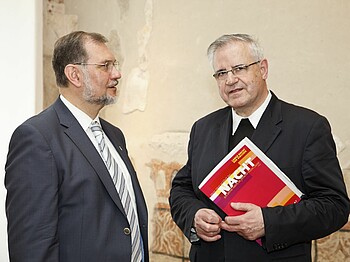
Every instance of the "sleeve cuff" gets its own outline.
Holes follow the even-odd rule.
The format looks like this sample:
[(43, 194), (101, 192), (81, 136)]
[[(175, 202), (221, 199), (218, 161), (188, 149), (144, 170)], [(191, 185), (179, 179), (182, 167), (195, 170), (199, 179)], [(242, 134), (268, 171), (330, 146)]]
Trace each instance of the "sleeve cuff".
[(189, 239), (191, 243), (194, 243), (199, 241), (201, 239), (197, 236), (196, 229), (193, 227), (191, 227), (190, 232), (190, 239)]

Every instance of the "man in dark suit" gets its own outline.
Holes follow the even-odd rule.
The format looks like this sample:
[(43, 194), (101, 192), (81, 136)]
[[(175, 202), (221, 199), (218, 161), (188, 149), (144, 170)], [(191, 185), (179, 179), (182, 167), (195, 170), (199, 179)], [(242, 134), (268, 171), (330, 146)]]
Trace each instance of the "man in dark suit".
[(115, 102), (117, 94), (117, 84), (121, 76), (115, 57), (106, 45), (107, 39), (99, 34), (79, 31), (68, 34), (56, 42), (52, 61), (60, 96), (54, 104), (39, 114), (26, 121), (15, 130), (11, 139), (6, 165), (5, 185), (7, 189), (6, 210), (8, 221), (8, 243), (10, 260), (18, 262), (25, 261), (41, 262), (56, 261), (64, 262), (129, 261), (148, 261), (148, 221), (146, 204), (134, 169), (128, 155), (124, 136), (120, 129), (98, 117), (99, 112), (104, 106)]
[[(191, 261), (250, 261), (311, 261), (311, 241), (325, 236), (339, 229), (347, 222), (349, 213), (349, 201), (338, 161), (329, 123), (326, 118), (310, 110), (281, 101), (267, 88), (268, 62), (263, 56), (260, 46), (251, 36), (243, 34), (221, 36), (208, 47), (208, 57), (213, 67), (221, 98), (227, 103), (228, 107), (216, 111), (197, 121), (192, 127), (188, 151), (188, 160), (185, 166), (178, 172), (173, 181), (169, 200), (173, 219), (192, 243), (190, 254)], [(206, 176), (239, 141), (236, 132), (241, 121), (250, 123), (252, 132), (251, 139), (291, 180), (305, 194), (299, 203), (287, 206), (267, 207), (260, 207), (250, 203), (230, 203), (233, 209), (244, 211), (244, 215), (234, 216), (227, 216), (199, 190), (198, 186)], [(255, 242), (258, 238), (262, 238), (262, 247)]]

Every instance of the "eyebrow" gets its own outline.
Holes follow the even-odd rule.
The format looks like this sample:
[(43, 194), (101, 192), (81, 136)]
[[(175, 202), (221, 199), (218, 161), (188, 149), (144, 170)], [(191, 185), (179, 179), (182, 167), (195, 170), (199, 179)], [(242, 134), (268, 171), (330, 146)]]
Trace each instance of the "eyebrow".
[(118, 60), (114, 59), (115, 60), (109, 59), (105, 59), (100, 61), (102, 62), (101, 63), (111, 62), (115, 62)]
[(243, 66), (245, 66), (245, 64), (238, 64), (232, 67), (230, 68), (232, 69), (220, 69), (214, 72), (217, 73), (222, 72), (237, 68)]
[(244, 64), (239, 64), (232, 67), (233, 68), (237, 68), (243, 66), (247, 66)]
[(216, 71), (214, 72), (217, 73), (227, 71), (226, 69), (220, 69)]

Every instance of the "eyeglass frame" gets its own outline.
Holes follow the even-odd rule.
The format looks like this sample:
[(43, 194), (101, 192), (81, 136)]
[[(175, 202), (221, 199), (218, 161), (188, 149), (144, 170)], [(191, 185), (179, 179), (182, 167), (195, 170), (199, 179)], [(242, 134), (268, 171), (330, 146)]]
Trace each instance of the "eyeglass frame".
[[(234, 66), (229, 70), (220, 70), (216, 72), (212, 75), (216, 80), (226, 80), (229, 72), (231, 72), (234, 76), (238, 76), (237, 75), (235, 72), (235, 71), (238, 72), (241, 70), (245, 70), (251, 66), (259, 63), (262, 60), (258, 60), (254, 62), (247, 65), (243, 64), (241, 64)], [(224, 73), (226, 77), (222, 79), (219, 79), (219, 75), (220, 73)]]
[(114, 67), (118, 72), (119, 70), (119, 62), (117, 61), (107, 61), (104, 63), (92, 63), (80, 62), (76, 62), (72, 64), (75, 65), (94, 65), (98, 66), (105, 67), (105, 70), (109, 72), (111, 72), (113, 68)]

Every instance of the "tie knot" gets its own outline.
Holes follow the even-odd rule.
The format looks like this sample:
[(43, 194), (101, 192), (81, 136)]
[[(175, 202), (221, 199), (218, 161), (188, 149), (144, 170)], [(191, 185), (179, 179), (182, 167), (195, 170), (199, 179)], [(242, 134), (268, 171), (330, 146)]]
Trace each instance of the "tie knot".
[(93, 132), (96, 131), (102, 131), (102, 129), (98, 121), (92, 121), (90, 125), (90, 127)]
[(102, 129), (98, 121), (93, 121), (92, 123), (91, 121), (90, 128), (91, 130), (94, 135), (98, 140), (99, 142), (100, 138), (101, 140), (103, 136)]

